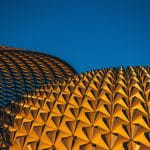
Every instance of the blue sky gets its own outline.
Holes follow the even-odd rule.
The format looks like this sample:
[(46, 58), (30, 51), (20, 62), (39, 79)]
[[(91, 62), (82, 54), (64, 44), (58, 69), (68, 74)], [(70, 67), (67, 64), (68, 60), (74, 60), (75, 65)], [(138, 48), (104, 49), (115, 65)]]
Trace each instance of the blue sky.
[(59, 57), (71, 64), (78, 72), (83, 72), (106, 67), (113, 67), (133, 65), (150, 65), (149, 57), (150, 57), (150, 0), (12, 0), (0, 0), (0, 45), (4, 45), (28, 49), (32, 49)]

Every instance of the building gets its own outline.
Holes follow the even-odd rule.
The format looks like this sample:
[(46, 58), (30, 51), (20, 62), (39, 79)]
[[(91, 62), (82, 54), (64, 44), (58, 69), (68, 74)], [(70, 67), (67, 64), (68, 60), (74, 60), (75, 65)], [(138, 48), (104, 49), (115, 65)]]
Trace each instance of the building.
[(70, 77), (60, 81), (56, 81), (43, 86), (43, 87), (26, 94), (22, 98), (20, 102), (11, 101), (10, 105), (2, 110), (1, 115), (1, 139), (0, 144), (2, 148), (8, 148), (11, 150), (69, 150), (150, 150), (150, 67), (130, 67), (126, 68), (119, 67), (121, 68), (113, 68), (97, 70)]
[(48, 83), (54, 80), (59, 80), (66, 77), (70, 76), (76, 73), (76, 72), (69, 64), (58, 58), (53, 56), (33, 51), (25, 50), (17, 48), (12, 48), (8, 47), (0, 46), (0, 106), (3, 106), (8, 104), (10, 100), (18, 100), (20, 96), (21, 96), (27, 92), (40, 87), (44, 84)]

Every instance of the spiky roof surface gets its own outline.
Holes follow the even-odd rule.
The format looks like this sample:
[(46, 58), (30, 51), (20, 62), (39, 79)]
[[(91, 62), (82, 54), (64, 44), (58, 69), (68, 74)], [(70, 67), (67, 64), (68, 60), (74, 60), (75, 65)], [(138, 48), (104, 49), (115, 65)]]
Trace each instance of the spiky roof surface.
[(24, 96), (20, 102), (11, 102), (11, 105), (2, 112), (3, 117), (1, 123), (3, 139), (1, 135), (1, 147), (9, 147), (10, 150), (30, 150), (28, 149), (37, 150), (48, 150), (52, 149), (61, 150), (76, 150), (80, 149), (87, 150), (131, 150), (150, 150), (150, 67), (128, 67), (127, 69), (119, 68), (114, 68), (98, 70), (71, 77), (64, 81), (50, 84), (29, 94)]
[(8, 47), (0, 46), (0, 106), (2, 106), (6, 104), (11, 100), (15, 100), (20, 96), (24, 94), (28, 91), (41, 87), (44, 84), (48, 83), (52, 80), (57, 79), (62, 79), (62, 78), (67, 76), (67, 77), (76, 73), (74, 69), (69, 65), (65, 62), (55, 57), (41, 53), (37, 52), (29, 51), (17, 48), (12, 48)]

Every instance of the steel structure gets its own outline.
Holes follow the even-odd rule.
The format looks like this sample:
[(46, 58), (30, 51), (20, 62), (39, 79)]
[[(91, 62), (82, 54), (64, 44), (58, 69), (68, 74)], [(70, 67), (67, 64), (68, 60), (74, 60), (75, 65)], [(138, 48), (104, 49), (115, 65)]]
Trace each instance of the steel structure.
[(53, 56), (44, 54), (39, 52), (29, 51), (17, 48), (13, 48), (1, 46), (0, 49), (0, 106), (6, 105), (11, 100), (17, 100), (20, 96), (33, 89), (38, 88), (44, 84), (48, 83), (53, 80), (57, 79), (58, 80), (72, 75), (77, 72), (69, 65), (65, 62)]
[(2, 132), (1, 147), (6, 147), (12, 150), (70, 150), (146, 150), (150, 150), (150, 67), (128, 67), (127, 69), (121, 68), (112, 68), (93, 71), (71, 77), (63, 81), (47, 85), (24, 96), (20, 102), (16, 102), (12, 101), (9, 107), (4, 109), (2, 113), (3, 118), (1, 122)]

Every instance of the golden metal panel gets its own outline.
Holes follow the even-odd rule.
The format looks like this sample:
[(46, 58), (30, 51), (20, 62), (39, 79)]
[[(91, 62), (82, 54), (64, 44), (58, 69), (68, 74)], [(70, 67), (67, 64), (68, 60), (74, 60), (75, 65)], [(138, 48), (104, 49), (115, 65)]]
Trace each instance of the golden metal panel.
[(150, 67), (129, 67), (125, 69), (121, 67), (119, 68), (114, 68), (97, 70), (74, 76), (60, 82), (56, 82), (43, 86), (43, 87), (23, 96), (22, 100), (19, 102), (12, 101), (9, 107), (2, 111), (2, 115), (1, 128), (2, 126), (1, 134), (3, 135), (3, 139), (1, 135), (1, 147), (6, 147), (12, 150), (55, 150), (80, 150), (78, 149), (87, 150), (150, 150)]

